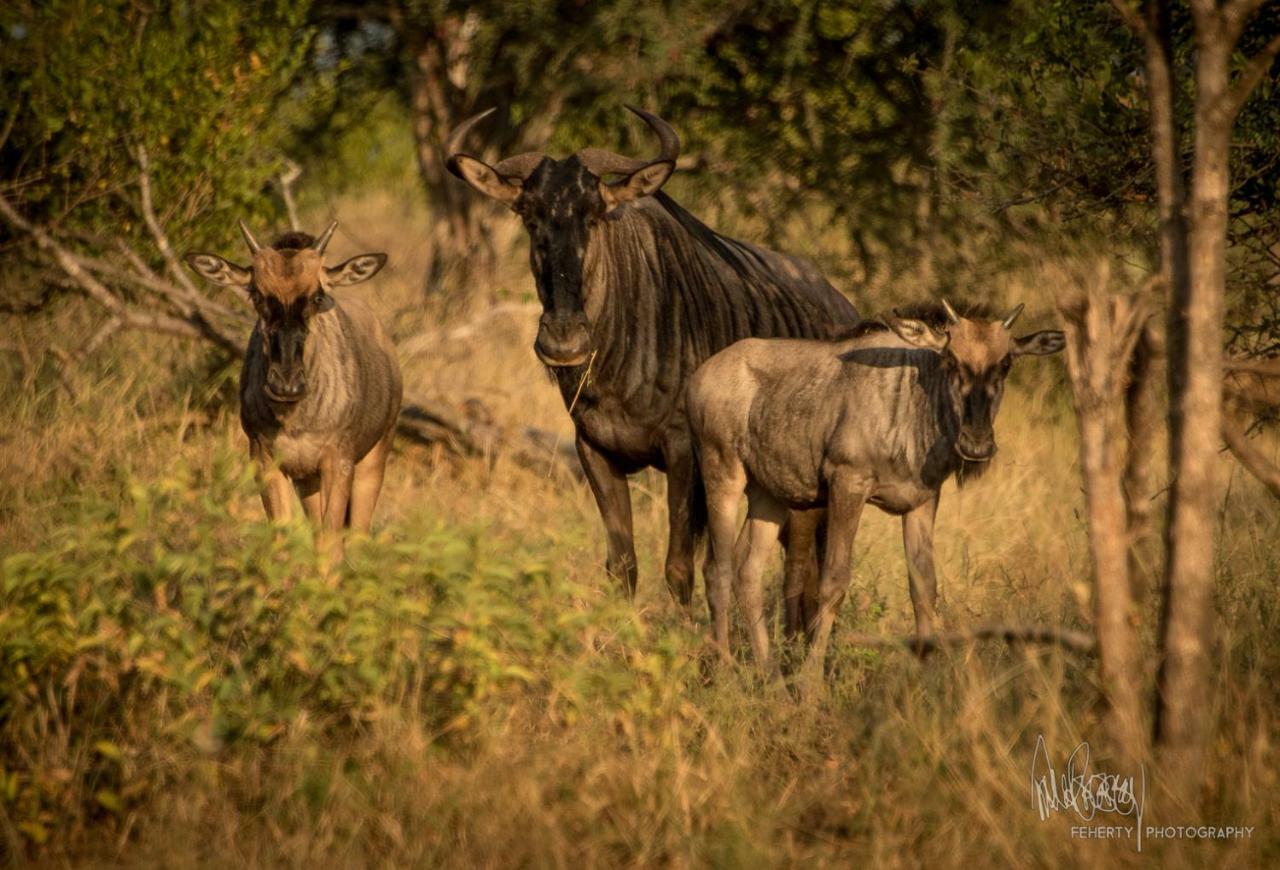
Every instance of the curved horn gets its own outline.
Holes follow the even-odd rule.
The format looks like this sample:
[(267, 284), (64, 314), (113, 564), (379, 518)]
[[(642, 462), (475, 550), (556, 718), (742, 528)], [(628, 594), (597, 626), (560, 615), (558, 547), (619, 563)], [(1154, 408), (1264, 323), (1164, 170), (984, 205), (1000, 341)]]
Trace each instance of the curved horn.
[(592, 147), (583, 149), (578, 152), (577, 156), (590, 172), (599, 177), (612, 174), (623, 175), (630, 175), (648, 165), (648, 160), (627, 157), (605, 149)]
[[(494, 107), (471, 117), (463, 122), (450, 133), (444, 145), (446, 165), (450, 172), (460, 178), (464, 178), (456, 166), (455, 157), (465, 153), (462, 147), (466, 137), (477, 124), (496, 111)], [(527, 152), (504, 159), (492, 167), (496, 173), (504, 178), (518, 178), (523, 181), (546, 156), (541, 152)]]
[(1020, 303), (1008, 314), (1002, 322), (1003, 329), (1009, 330), (1020, 315), (1025, 307), (1025, 303)]
[(445, 141), (443, 150), (446, 158), (446, 164), (449, 170), (458, 177), (462, 177), (455, 165), (454, 158), (460, 153), (463, 142), (470, 131), (480, 122), (496, 111), (496, 106), (469, 118), (453, 129)]
[(331, 220), (326, 228), (314, 242), (312, 246), (315, 251), (319, 254), (323, 254), (327, 246), (331, 239), (338, 224), (337, 220)]
[(239, 219), (238, 223), (244, 239), (252, 254), (256, 255), (263, 249), (257, 241), (243, 219)]
[(674, 129), (669, 124), (659, 117), (646, 111), (630, 105), (626, 105), (627, 109), (642, 119), (658, 137), (660, 142), (660, 150), (658, 155), (649, 162), (653, 163), (665, 161), (674, 163), (678, 157), (680, 150), (680, 140)]
[(660, 146), (658, 155), (651, 159), (630, 158), (605, 149), (597, 148), (587, 148), (578, 152), (577, 156), (592, 173), (602, 177), (609, 174), (630, 175), (639, 170), (654, 163), (663, 162), (675, 162), (680, 152), (680, 141), (676, 132), (669, 124), (659, 117), (634, 106), (626, 105), (627, 109), (642, 119), (659, 139)]
[(960, 318), (950, 304), (945, 298), (941, 298), (941, 303), (946, 313), (949, 322), (954, 325), (959, 323)]
[(505, 179), (518, 178), (523, 182), (546, 156), (543, 152), (535, 152), (522, 153), (502, 160), (492, 167), (496, 173)]

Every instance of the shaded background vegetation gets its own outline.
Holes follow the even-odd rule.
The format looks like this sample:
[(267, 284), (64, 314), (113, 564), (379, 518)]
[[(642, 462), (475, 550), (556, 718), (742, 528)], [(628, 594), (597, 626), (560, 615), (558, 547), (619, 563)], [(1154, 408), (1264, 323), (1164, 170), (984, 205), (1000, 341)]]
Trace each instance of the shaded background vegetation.
[[(832, 698), (817, 711), (778, 702), (743, 672), (711, 669), (699, 632), (657, 592), (664, 481), (646, 475), (638, 501), (643, 594), (633, 610), (603, 580), (591, 499), (548, 449), (533, 462), (404, 445), (395, 459), (377, 536), (356, 550), (336, 587), (317, 577), (309, 533), (261, 526), (234, 413), (234, 337), (247, 335), (248, 309), (234, 294), (189, 287), (164, 248), (239, 251), (236, 217), (264, 231), (288, 227), (287, 191), (308, 230), (337, 216), (341, 251), (388, 250), (392, 263), (371, 290), (402, 349), (410, 391), (569, 441), (564, 411), (529, 353), (536, 314), (519, 226), (443, 171), (439, 144), (458, 120), (496, 105), (480, 134), (493, 155), (535, 146), (562, 153), (589, 144), (648, 154), (654, 144), (620, 105), (630, 101), (661, 112), (681, 133), (685, 149), (670, 191), (716, 228), (808, 255), (867, 312), (938, 293), (1028, 305), (1046, 323), (1055, 290), (1090, 281), (1094, 259), (1110, 260), (1121, 284), (1153, 268), (1158, 242), (1139, 43), (1106, 3), (517, 2), (513, 3), (15, 2), (0, 9), (0, 194), (17, 215), (86, 267), (108, 296), (94, 298), (13, 220), (1, 220), (0, 387), (8, 413), (0, 428), (0, 819), (5, 857), (285, 861), (669, 864), (984, 860), (1028, 864), (1032, 854), (1136, 863), (1129, 848), (1071, 841), (1065, 822), (1037, 822), (1024, 783), (1036, 734), (1065, 751), (1096, 728), (1098, 692), (1088, 669), (1064, 654), (995, 649), (929, 665), (844, 647), (836, 656)], [(1088, 568), (1070, 403), (1055, 364), (1015, 373), (1002, 420), (999, 473), (943, 500), (939, 534), (945, 614), (959, 624), (1010, 617), (1088, 626)], [(1252, 480), (1233, 476), (1220, 516), (1218, 749), (1205, 793), (1212, 823), (1260, 825), (1254, 841), (1203, 847), (1196, 862), (1264, 862), (1277, 854), (1275, 594), (1278, 526), (1274, 504)], [(1234, 129), (1228, 339), (1251, 354), (1280, 350), (1280, 88), (1266, 76)], [(880, 630), (909, 621), (896, 532), (883, 517), (868, 519), (845, 629)], [(1246, 54), (1280, 30), (1280, 7), (1270, 3), (1244, 34)], [(1190, 15), (1175, 11), (1176, 64), (1191, 69)], [(188, 325), (155, 334), (137, 318), (155, 313)], [(1157, 601), (1139, 595), (1149, 633)]]

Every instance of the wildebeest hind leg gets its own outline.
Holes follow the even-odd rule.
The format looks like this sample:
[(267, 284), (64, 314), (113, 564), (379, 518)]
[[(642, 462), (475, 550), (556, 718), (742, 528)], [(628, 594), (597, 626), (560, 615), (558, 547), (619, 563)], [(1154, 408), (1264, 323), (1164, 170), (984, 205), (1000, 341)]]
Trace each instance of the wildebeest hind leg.
[(669, 525), (668, 547), (665, 565), (665, 576), (668, 589), (673, 598), (681, 605), (687, 608), (691, 606), (693, 593), (695, 532), (691, 522), (690, 491), (694, 469), (689, 446), (687, 440), (676, 452), (667, 454), (668, 515)]
[(729, 654), (729, 612), (731, 584), (735, 575), (735, 541), (738, 531), (738, 509), (746, 484), (746, 471), (736, 459), (708, 461), (704, 459), (702, 471), (706, 489), (710, 539), (715, 569), (706, 573), (707, 596), (712, 622), (713, 639), (723, 654)]
[(390, 451), (390, 432), (355, 465), (349, 508), (349, 527), (356, 531), (368, 533), (383, 481), (385, 467)]
[(796, 638), (815, 615), (819, 571), (818, 532), (825, 519), (825, 509), (818, 508), (807, 510), (792, 510), (782, 535), (782, 542), (785, 549), (784, 578), (784, 635), (788, 640)]

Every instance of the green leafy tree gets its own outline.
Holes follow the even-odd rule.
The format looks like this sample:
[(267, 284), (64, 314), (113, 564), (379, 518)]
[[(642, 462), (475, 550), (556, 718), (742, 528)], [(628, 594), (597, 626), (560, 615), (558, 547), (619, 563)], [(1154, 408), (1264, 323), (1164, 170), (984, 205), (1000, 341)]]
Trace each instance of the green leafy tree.
[(127, 326), (208, 338), (231, 348), (243, 339), (244, 316), (235, 300), (213, 298), (193, 286), (178, 264), (174, 248), (229, 242), (236, 217), (261, 217), (276, 208), (274, 198), (263, 196), (264, 184), (278, 168), (291, 113), (288, 90), (306, 61), (310, 35), (305, 26), (306, 4), (292, 0), (249, 5), (217, 0), (148, 6), (117, 0), (59, 0), (8, 4), (0, 12), (0, 82), (9, 96), (0, 125), (0, 244), (28, 265), (46, 291), (67, 287), (86, 294), (106, 310), (101, 337)]

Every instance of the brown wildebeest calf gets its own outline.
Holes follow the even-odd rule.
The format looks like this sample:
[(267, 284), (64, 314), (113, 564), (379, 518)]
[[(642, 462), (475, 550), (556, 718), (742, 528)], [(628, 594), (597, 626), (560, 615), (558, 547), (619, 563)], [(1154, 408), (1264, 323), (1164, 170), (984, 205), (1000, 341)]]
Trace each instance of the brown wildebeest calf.
[(385, 265), (386, 254), (361, 254), (333, 267), (325, 267), (322, 256), (337, 224), (333, 221), (318, 238), (295, 232), (286, 234), (269, 247), (260, 246), (243, 222), (239, 224), (253, 258), (250, 267), (241, 267), (213, 254), (190, 253), (185, 261), (210, 282), (246, 289), (258, 315), (240, 375), (241, 419), (258, 471), (265, 511), (272, 520), (288, 520), (294, 507), (290, 483), (333, 554), (342, 555), (341, 531), (345, 526), (367, 532), (380, 490), (402, 396), (401, 376), (394, 348), (368, 305), (360, 299), (335, 297), (332, 290), (366, 281)]
[[(996, 451), (993, 426), (1008, 372), (1016, 356), (1052, 354), (1064, 347), (1062, 332), (1046, 330), (1015, 339), (1010, 330), (1022, 307), (996, 320), (972, 310), (962, 318), (945, 302), (880, 322), (864, 321), (841, 341), (744, 339), (710, 358), (689, 381), (688, 413), (705, 490), (715, 567), (707, 576), (708, 590), (725, 596), (732, 577), (755, 657), (762, 668), (773, 670), (763, 612), (762, 576), (765, 562), (789, 509), (827, 505), (826, 547), (809, 634), (811, 644), (803, 675), (807, 684), (820, 678), (834, 616), (849, 584), (853, 541), (863, 506), (868, 502), (902, 519), (909, 585), (919, 635), (932, 634), (936, 588), (932, 549), (933, 526), (941, 485), (954, 472), (960, 480), (981, 472)], [(748, 497), (748, 522), (742, 532), (745, 552), (735, 578), (733, 556), (738, 506), (744, 490)], [(727, 649), (728, 617), (713, 626), (717, 643)], [(787, 590), (788, 601), (796, 601), (798, 590)]]

